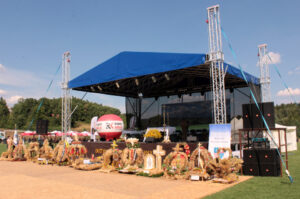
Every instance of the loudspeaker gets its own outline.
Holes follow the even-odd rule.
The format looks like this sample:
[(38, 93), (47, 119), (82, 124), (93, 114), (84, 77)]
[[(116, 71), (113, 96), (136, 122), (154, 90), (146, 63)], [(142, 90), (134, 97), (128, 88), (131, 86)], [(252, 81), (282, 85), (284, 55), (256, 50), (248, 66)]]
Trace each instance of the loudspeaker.
[(259, 167), (260, 175), (261, 176), (279, 176), (281, 174), (280, 169), (280, 164), (276, 163), (263, 163), (261, 164), (260, 165), (260, 169)]
[(256, 151), (258, 155), (258, 160), (260, 164), (266, 163), (270, 164), (277, 163), (275, 164), (280, 164), (280, 159), (278, 154), (276, 150), (277, 149), (258, 149), (260, 150), (256, 150)]
[[(258, 109), (256, 106), (256, 104), (244, 104), (242, 105), (243, 115), (243, 124), (244, 128), (263, 128), (263, 122)], [(262, 107), (260, 104), (259, 106), (262, 111)]]
[(262, 103), (262, 106), (264, 117), (265, 118), (267, 123), (270, 129), (271, 128), (275, 128), (275, 119), (274, 106), (274, 102), (269, 102), (265, 103)]
[(256, 104), (244, 104), (242, 105), (243, 117), (243, 124), (244, 128), (265, 128), (265, 125), (261, 116), (260, 111), (261, 111), (270, 129), (271, 128), (275, 128), (275, 124), (274, 107), (274, 103), (272, 102), (269, 102), (265, 103), (259, 103), (259, 109), (257, 108)]
[(47, 134), (48, 132), (48, 122), (50, 121), (46, 120), (39, 120), (41, 119), (37, 120), (36, 127), (36, 134)]
[(254, 150), (246, 149), (248, 150), (243, 150), (243, 159), (245, 164), (258, 164), (258, 159), (256, 151)]
[(245, 164), (244, 162), (243, 167), (243, 173), (244, 175), (259, 176), (259, 167), (257, 163), (255, 164), (256, 163), (252, 164)]

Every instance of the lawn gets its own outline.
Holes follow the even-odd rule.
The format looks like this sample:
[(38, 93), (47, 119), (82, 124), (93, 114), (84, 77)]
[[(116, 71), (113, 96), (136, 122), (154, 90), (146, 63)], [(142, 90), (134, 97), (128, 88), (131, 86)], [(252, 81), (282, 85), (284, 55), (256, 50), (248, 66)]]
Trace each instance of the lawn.
[[(291, 174), (294, 179), (294, 183), (292, 185), (286, 175), (282, 177), (255, 177), (247, 181), (225, 190), (209, 196), (204, 199), (228, 199), (232, 198), (251, 199), (259, 198), (264, 199), (262, 198), (281, 199), (300, 199), (300, 155), (300, 150), (294, 152), (290, 152), (288, 157), (289, 161), (289, 170)], [(298, 142), (298, 150), (300, 146)]]
[(2, 153), (3, 152), (7, 150), (6, 144), (1, 143), (0, 146), (0, 157)]

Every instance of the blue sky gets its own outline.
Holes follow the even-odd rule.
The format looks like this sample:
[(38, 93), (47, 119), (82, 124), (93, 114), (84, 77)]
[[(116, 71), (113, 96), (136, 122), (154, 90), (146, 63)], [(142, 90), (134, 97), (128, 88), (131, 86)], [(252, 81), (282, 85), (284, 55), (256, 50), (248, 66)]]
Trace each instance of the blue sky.
[[(6, 99), (11, 107), (19, 97), (32, 97), (39, 98), (44, 96), (47, 87), (61, 61), (62, 53), (68, 50), (71, 52), (71, 79), (120, 52), (129, 50), (134, 51), (171, 52), (196, 53), (206, 53), (208, 49), (208, 34), (206, 20), (206, 7), (220, 3), (221, 23), (229, 38), (237, 54), (239, 62), (247, 72), (259, 77), (259, 69), (257, 65), (257, 46), (262, 43), (267, 43), (269, 52), (273, 52), (278, 61), (277, 65), (297, 101), (300, 101), (300, 63), (298, 62), (300, 41), (299, 37), (300, 33), (300, 12), (298, 12), (300, 1), (258, 0), (245, 0), (241, 1), (231, 0), (222, 1), (210, 0), (118, 0), (94, 0), (78, 1), (74, 0), (46, 1), (33, 0), (19, 1), (12, 0), (8, 1), (0, 1), (0, 95)], [(277, 103), (287, 103), (292, 102), (272, 65), (270, 65), (272, 98)], [(88, 94), (86, 99), (107, 105), (119, 108), (124, 112), (124, 98), (97, 94)], [(61, 93), (59, 85), (61, 77), (60, 72), (56, 77), (53, 85), (46, 97), (60, 97)], [(226, 62), (235, 63), (226, 43), (223, 38), (223, 48)], [(82, 92), (72, 91), (73, 95), (79, 97), (84, 96)]]

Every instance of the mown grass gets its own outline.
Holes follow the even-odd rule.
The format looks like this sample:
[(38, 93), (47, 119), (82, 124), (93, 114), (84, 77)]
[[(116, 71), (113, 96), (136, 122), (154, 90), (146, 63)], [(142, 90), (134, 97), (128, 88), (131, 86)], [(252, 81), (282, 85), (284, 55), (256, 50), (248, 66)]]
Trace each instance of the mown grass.
[(2, 143), (0, 143), (0, 157), (2, 153), (3, 152), (7, 150), (7, 145)]
[[(288, 159), (289, 161), (289, 170), (291, 174), (294, 179), (294, 183), (292, 185), (285, 173), (282, 178), (280, 177), (255, 177), (247, 181), (225, 190), (209, 196), (205, 197), (205, 199), (233, 199), (237, 198), (246, 199), (261, 199), (265, 198), (278, 199), (300, 199), (300, 150), (293, 152), (289, 153)], [(300, 144), (298, 144), (299, 149)]]

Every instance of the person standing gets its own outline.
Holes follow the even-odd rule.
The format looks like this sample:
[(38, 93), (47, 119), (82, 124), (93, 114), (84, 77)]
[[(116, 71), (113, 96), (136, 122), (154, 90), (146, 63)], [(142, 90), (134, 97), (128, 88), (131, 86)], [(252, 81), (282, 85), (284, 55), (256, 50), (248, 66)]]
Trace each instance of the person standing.
[(188, 130), (189, 126), (189, 121), (188, 121), (184, 119), (184, 120), (181, 121), (182, 136), (182, 141), (186, 141), (187, 137)]

